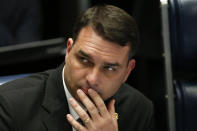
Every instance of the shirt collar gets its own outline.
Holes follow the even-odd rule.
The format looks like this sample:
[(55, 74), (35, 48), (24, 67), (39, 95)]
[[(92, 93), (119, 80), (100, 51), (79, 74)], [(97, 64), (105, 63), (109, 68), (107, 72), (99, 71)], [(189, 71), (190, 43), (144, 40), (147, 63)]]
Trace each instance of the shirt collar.
[(65, 65), (62, 72), (62, 79), (65, 92), (66, 98), (67, 98), (67, 102), (69, 107), (70, 113), (74, 118), (74, 119), (78, 119), (80, 117), (78, 115), (74, 110), (70, 104), (69, 101), (70, 98), (74, 98), (70, 93), (67, 88), (66, 84), (64, 80), (64, 73)]

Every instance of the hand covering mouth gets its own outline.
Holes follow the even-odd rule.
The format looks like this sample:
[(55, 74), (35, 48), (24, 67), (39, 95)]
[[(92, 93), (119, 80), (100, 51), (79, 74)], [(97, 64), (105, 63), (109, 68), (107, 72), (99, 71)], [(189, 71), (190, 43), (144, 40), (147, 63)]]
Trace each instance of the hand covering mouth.
[(85, 88), (81, 87), (80, 89), (87, 95), (88, 95), (88, 91), (89, 87)]

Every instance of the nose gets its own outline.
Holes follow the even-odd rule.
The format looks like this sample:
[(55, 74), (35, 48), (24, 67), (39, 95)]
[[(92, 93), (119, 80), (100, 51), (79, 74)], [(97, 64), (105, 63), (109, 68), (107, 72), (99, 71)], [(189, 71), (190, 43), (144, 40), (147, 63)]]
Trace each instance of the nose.
[(99, 77), (100, 74), (99, 69), (95, 68), (93, 68), (93, 69), (89, 71), (86, 77), (87, 81), (90, 86), (94, 88), (95, 87), (97, 87), (99, 82), (100, 76)]

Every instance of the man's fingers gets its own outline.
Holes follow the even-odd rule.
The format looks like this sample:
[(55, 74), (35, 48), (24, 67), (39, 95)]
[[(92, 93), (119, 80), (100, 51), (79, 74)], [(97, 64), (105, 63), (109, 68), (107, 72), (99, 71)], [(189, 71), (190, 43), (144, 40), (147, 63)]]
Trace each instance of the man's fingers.
[(115, 100), (113, 98), (113, 101), (112, 99), (108, 105), (108, 110), (111, 115), (113, 118), (114, 119), (118, 119), (116, 118), (115, 107)]
[[(86, 120), (91, 118), (89, 116), (84, 110), (77, 102), (75, 99), (71, 98), (70, 97), (69, 101), (71, 105), (76, 112), (79, 116), (83, 122), (88, 121)], [(92, 120), (88, 120), (90, 121)], [(86, 122), (85, 124), (87, 124)]]
[(93, 100), (95, 104), (101, 115), (101, 116), (105, 116), (108, 112), (108, 111), (105, 104), (103, 100), (97, 92), (92, 89), (88, 89), (88, 93)]
[(72, 117), (72, 115), (68, 114), (67, 113), (67, 117), (66, 115), (68, 121), (72, 126), (73, 127), (77, 130), (80, 131), (86, 131), (86, 128), (83, 126)]
[(115, 101), (113, 98), (113, 101), (112, 99), (108, 105), (108, 110), (110, 114), (113, 119), (115, 125), (118, 127), (118, 123), (117, 118), (118, 120), (118, 115), (115, 111)]
[(89, 113), (90, 114), (92, 119), (94, 120), (99, 118), (99, 113), (97, 109), (94, 104), (82, 90), (78, 89), (77, 92), (77, 93), (80, 99), (83, 104), (87, 109)]

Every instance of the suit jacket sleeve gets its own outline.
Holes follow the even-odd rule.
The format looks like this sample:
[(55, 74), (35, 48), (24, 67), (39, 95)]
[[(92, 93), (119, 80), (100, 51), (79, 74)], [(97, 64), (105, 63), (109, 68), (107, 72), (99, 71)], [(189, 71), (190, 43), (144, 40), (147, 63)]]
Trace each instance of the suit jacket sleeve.
[(11, 109), (9, 105), (1, 95), (0, 96), (0, 131), (14, 131), (13, 129), (15, 128), (12, 128), (14, 125), (10, 111)]
[(150, 118), (147, 123), (147, 129), (145, 130), (150, 131), (155, 131), (155, 123), (154, 110), (153, 103), (151, 107), (153, 107), (151, 109), (149, 118)]
[(126, 84), (123, 84), (118, 91), (114, 96), (114, 98), (116, 101), (116, 106), (115, 104), (116, 111), (119, 115), (118, 124), (119, 127), (119, 131), (153, 131), (154, 125), (154, 118), (153, 103), (148, 99), (141, 93), (135, 89)]

